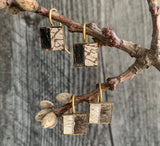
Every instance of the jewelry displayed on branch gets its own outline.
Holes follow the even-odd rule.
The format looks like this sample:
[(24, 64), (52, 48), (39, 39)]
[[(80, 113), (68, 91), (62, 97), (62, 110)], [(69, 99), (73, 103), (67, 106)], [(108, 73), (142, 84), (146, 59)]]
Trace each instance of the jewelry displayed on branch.
[(112, 119), (113, 105), (113, 103), (111, 102), (102, 102), (102, 94), (101, 83), (99, 83), (100, 97), (97, 98), (97, 102), (95, 103), (89, 103), (90, 107), (89, 108), (89, 124), (110, 124)]
[(43, 50), (48, 51), (64, 51), (64, 50), (69, 54), (71, 53), (66, 49), (65, 44), (64, 28), (63, 27), (61, 23), (59, 23), (59, 26), (54, 26), (53, 22), (52, 21), (52, 11), (58, 11), (54, 8), (52, 8), (49, 12), (49, 18), (51, 26), (52, 27), (40, 27), (40, 32), (41, 42), (41, 46)]
[(83, 27), (83, 36), (84, 42), (82, 43), (73, 43), (72, 52), (73, 50), (73, 66), (76, 67), (94, 67), (98, 66), (98, 43), (93, 42), (89, 42), (87, 41), (86, 30), (86, 25), (84, 22)]
[(62, 115), (63, 119), (63, 127), (62, 125), (63, 130), (63, 134), (66, 135), (83, 135), (87, 133), (87, 115), (84, 113), (77, 113), (76, 115), (75, 111), (74, 98), (74, 94), (72, 97), (72, 114), (64, 114)]
[[(87, 133), (87, 115), (84, 113), (75, 113), (75, 96), (71, 94), (67, 93), (63, 93), (58, 95), (57, 95), (56, 99), (60, 102), (67, 104), (71, 103), (70, 107), (72, 107), (72, 114), (63, 114), (62, 117), (62, 127), (63, 135), (83, 135)], [(83, 27), (83, 38), (84, 42), (80, 43), (73, 43), (72, 48), (73, 53), (72, 51), (73, 66), (76, 67), (94, 67), (98, 66), (98, 43), (94, 42), (88, 42), (86, 32), (86, 25), (84, 22)], [(61, 23), (59, 23), (59, 26), (54, 26), (53, 22), (52, 21), (52, 11), (58, 11), (54, 8), (52, 8), (49, 12), (49, 18), (51, 26), (51, 27), (40, 27), (41, 45), (43, 50), (58, 51), (64, 50), (68, 53), (70, 54), (70, 52), (65, 48), (65, 44), (64, 29)], [(97, 102), (95, 103), (89, 103), (89, 115), (88, 120), (89, 124), (110, 124), (112, 119), (113, 106), (113, 102), (102, 102), (102, 94), (101, 83), (99, 83), (99, 88), (100, 96), (97, 97)], [(57, 123), (57, 115), (52, 112), (52, 111), (55, 107), (53, 103), (51, 108), (50, 106), (51, 102), (47, 101), (43, 101), (42, 103), (41, 101), (41, 106), (50, 107), (46, 109), (39, 112), (35, 118), (38, 121), (42, 121), (42, 127), (45, 128), (54, 128)], [(50, 119), (55, 119), (55, 121), (54, 121)], [(47, 113), (50, 112), (49, 114)]]

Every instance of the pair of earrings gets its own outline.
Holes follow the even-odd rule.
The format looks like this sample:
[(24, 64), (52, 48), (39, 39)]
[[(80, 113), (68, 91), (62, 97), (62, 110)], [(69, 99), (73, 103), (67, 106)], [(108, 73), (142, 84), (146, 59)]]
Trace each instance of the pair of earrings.
[[(76, 67), (93, 67), (98, 66), (98, 43), (93, 42), (89, 43), (87, 40), (86, 29), (86, 24), (83, 24), (83, 36), (84, 42), (82, 43), (73, 43), (72, 47), (73, 57), (73, 66)], [(41, 45), (43, 50), (50, 51), (64, 51), (64, 50), (69, 54), (71, 53), (65, 48), (65, 44), (64, 29), (61, 23), (59, 23), (59, 26), (54, 26), (53, 22), (52, 21), (52, 11), (58, 11), (54, 8), (50, 10), (49, 14), (49, 18), (51, 26), (52, 27), (41, 27), (40, 29)]]
[[(87, 115), (84, 113), (75, 113), (74, 100), (74, 94), (72, 97), (72, 114), (64, 114), (62, 115), (63, 119), (63, 134), (66, 135), (83, 135), (87, 133)], [(90, 103), (89, 112), (89, 124), (110, 124), (112, 119), (113, 105), (113, 103), (111, 102), (102, 102), (102, 94), (101, 85), (99, 82), (100, 98), (98, 96), (97, 103)]]

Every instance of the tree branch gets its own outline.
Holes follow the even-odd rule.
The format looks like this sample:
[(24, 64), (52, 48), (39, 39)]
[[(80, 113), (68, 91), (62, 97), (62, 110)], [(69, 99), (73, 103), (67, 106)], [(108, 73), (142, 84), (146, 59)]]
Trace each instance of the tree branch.
[[(126, 52), (132, 57), (139, 57), (140, 53), (141, 55), (145, 49), (134, 43), (119, 39), (114, 31), (110, 28), (103, 28), (102, 30), (94, 23), (89, 23), (91, 24), (87, 24), (86, 33), (91, 36), (93, 36), (94, 41), (99, 43), (100, 46), (106, 46), (115, 47)], [(36, 1), (37, 0), (8, 0), (7, 3), (7, 4), (9, 8), (9, 13), (17, 14), (20, 12), (27, 11), (33, 12), (46, 17), (49, 17), (49, 10), (41, 6), (40, 7)], [(72, 20), (65, 16), (60, 14), (59, 12), (54, 12), (56, 11), (52, 12), (52, 19), (53, 19), (67, 26), (69, 31), (73, 33), (74, 32), (83, 33), (83, 24), (77, 22), (73, 20)], [(1, 1), (7, 1), (5, 0), (0, 0)]]
[(144, 54), (144, 53), (147, 49), (144, 48), (139, 46), (140, 45), (134, 44), (134, 43), (123, 40), (120, 40), (112, 29), (108, 27), (109, 28), (104, 27), (103, 29), (102, 27), (102, 33), (110, 40), (106, 43), (108, 44), (104, 44), (107, 46), (107, 45), (111, 47), (116, 47), (128, 53), (131, 57), (135, 57), (137, 58), (143, 54)]
[[(102, 30), (94, 23), (87, 24), (86, 33), (91, 36), (93, 36), (94, 41), (99, 43), (100, 46), (106, 46), (115, 47), (128, 53), (131, 57), (135, 57), (136, 59), (135, 63), (131, 66), (122, 74), (116, 77), (108, 78), (106, 82), (102, 84), (102, 92), (106, 92), (108, 90), (115, 90), (117, 85), (125, 81), (126, 80), (131, 79), (139, 73), (153, 65), (160, 71), (160, 17), (159, 12), (160, 14), (160, 9), (157, 5), (157, 0), (148, 0), (149, 8), (152, 16), (153, 28), (152, 41), (150, 50), (144, 48), (134, 43), (119, 39), (119, 38), (116, 34), (111, 28), (107, 27), (102, 28)], [(17, 14), (21, 12), (26, 11), (32, 12), (44, 16), (48, 18), (49, 12), (45, 7), (39, 6), (36, 0), (0, 0), (0, 8), (4, 8), (4, 7), (8, 6), (8, 12), (11, 14)], [(50, 102), (43, 102), (42, 109), (47, 107), (49, 110), (42, 110), (42, 112), (38, 114), (38, 120), (42, 120), (44, 118), (43, 122), (43, 127), (47, 127), (44, 123), (48, 123), (47, 118), (51, 117), (56, 120), (55, 115), (59, 117), (73, 106), (69, 103), (61, 107), (57, 108)], [(51, 18), (67, 26), (70, 32), (74, 32), (83, 33), (83, 26), (82, 24), (70, 19), (63, 15), (57, 12), (53, 12)], [(89, 93), (79, 96), (75, 96), (75, 105), (76, 105), (82, 102), (90, 102), (96, 99), (99, 95), (99, 91), (98, 87)], [(56, 124), (56, 121), (49, 120), (53, 122), (48, 126), (53, 128)], [(47, 113), (51, 111), (52, 106), (52, 112), (56, 113), (54, 114), (51, 113), (48, 115)], [(48, 116), (48, 117), (45, 116), (46, 113)]]
[(160, 71), (160, 63), (153, 66), (157, 67), (156, 68)]
[(120, 40), (116, 34), (112, 29), (108, 27), (104, 27), (103, 29), (102, 27), (102, 35), (103, 33), (108, 40), (104, 43), (101, 42), (95, 38), (93, 38), (95, 42), (98, 42), (100, 46), (101, 46), (105, 45), (103, 46), (115, 47), (126, 52), (127, 53), (132, 57), (138, 58), (140, 56), (144, 53), (147, 49), (140, 46), (131, 42), (123, 40)]
[(156, 67), (160, 72), (160, 55), (156, 62), (154, 62), (154, 65), (153, 63), (154, 67)]
[[(102, 28), (102, 30), (94, 23), (89, 23), (91, 24), (87, 24), (86, 33), (89, 35), (94, 37), (94, 41), (99, 43), (100, 46), (106, 46), (115, 47), (124, 51), (128, 53), (130, 56), (135, 57), (139, 57), (139, 55), (143, 53), (146, 49), (141, 47), (136, 44), (134, 44), (131, 42), (126, 41), (124, 40), (120, 40), (114, 31), (110, 28), (108, 27), (107, 29), (106, 27)], [(52, 18), (57, 21), (60, 22), (68, 27), (68, 30), (71, 32), (76, 32), (83, 33), (83, 25), (64, 16), (57, 12), (53, 12), (52, 14)], [(48, 17), (48, 15), (49, 11), (43, 7), (41, 7), (41, 9), (36, 12), (39, 14)]]
[(151, 49), (152, 50), (156, 53), (154, 54), (157, 54), (157, 56), (160, 55), (160, 7), (158, 6), (157, 5), (157, 0), (148, 0), (149, 8), (152, 18), (153, 30), (152, 36)]
[[(120, 83), (121, 83), (129, 79), (131, 79), (138, 74), (144, 70), (148, 68), (149, 67), (144, 64), (138, 59), (137, 59), (133, 65), (126, 70), (128, 71), (126, 71), (120, 75), (116, 77), (108, 78), (106, 82), (102, 84), (102, 92), (106, 92), (108, 90), (115, 90), (117, 85)], [(97, 83), (97, 88), (89, 93), (82, 95), (79, 96), (75, 96), (75, 105), (76, 105), (82, 102), (88, 102), (88, 103), (93, 101), (100, 95), (99, 92), (98, 84)], [(57, 108), (53, 108), (53, 112), (58, 116), (56, 117), (59, 117), (65, 112), (71, 108), (72, 108), (72, 103), (69, 103), (61, 107)]]
[[(154, 11), (154, 8), (157, 7), (157, 0), (147, 0), (148, 2), (150, 12), (151, 11)], [(151, 13), (152, 13), (153, 12), (151, 12)]]

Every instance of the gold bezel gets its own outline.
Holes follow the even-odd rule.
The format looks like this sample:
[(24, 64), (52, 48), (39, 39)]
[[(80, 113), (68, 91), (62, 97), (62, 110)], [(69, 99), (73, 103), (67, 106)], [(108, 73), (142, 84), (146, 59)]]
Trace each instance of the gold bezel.
[(74, 116), (79, 115), (85, 115), (87, 117), (87, 115), (88, 114), (82, 113), (75, 113), (73, 114), (63, 114), (62, 117), (62, 135), (86, 135), (87, 133), (87, 119), (86, 117), (86, 122), (85, 120), (86, 124), (85, 126), (86, 132), (85, 133), (81, 133), (73, 134), (64, 134), (64, 127), (63, 116), (74, 115), (72, 116), (76, 115)]
[[(76, 44), (97, 44), (98, 46), (98, 43), (94, 42), (90, 42), (84, 43), (86, 42), (82, 42), (78, 43), (72, 43), (72, 59), (73, 67), (85, 68), (96, 67), (99, 65), (89, 66), (82, 65), (84, 66), (79, 66), (75, 65), (74, 60), (74, 52), (73, 45)], [(97, 55), (98, 53), (98, 48), (97, 50)], [(97, 58), (98, 60), (98, 57)]]
[[(65, 38), (64, 27), (62, 26), (54, 26), (52, 27), (49, 26), (45, 27), (39, 27), (39, 32), (40, 30), (40, 28), (51, 28), (49, 29), (54, 28), (62, 28), (63, 33), (64, 47), (62, 50), (54, 50), (50, 48), (51, 49), (44, 49), (41, 47), (43, 51), (65, 51), (65, 45), (66, 47)], [(42, 40), (40, 36), (40, 41), (42, 45)]]
[[(114, 103), (112, 102), (98, 102), (100, 103), (96, 102), (92, 102), (94, 103), (89, 103), (89, 105), (92, 104), (112, 104), (112, 107), (111, 112), (113, 113), (113, 109)], [(88, 124), (111, 124), (111, 122), (104, 122), (93, 123), (89, 122), (90, 120), (89, 121), (90, 115), (90, 105), (89, 107), (89, 111), (88, 120)], [(113, 114), (111, 116), (111, 120), (112, 122), (112, 116)]]

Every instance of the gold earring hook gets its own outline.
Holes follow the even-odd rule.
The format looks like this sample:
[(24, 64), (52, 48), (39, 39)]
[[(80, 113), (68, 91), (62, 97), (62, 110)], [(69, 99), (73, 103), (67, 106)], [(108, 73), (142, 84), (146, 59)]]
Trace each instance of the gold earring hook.
[(70, 51), (65, 48), (65, 50), (69, 55), (70, 53)]
[(100, 97), (100, 99), (98, 95), (97, 102), (99, 102), (97, 103), (102, 102), (102, 94), (101, 83), (99, 83), (99, 87)]
[[(49, 15), (49, 20), (52, 27), (54, 26), (53, 22), (52, 21), (52, 11), (58, 12), (57, 11), (57, 9), (53, 8), (51, 10), (50, 8)], [(60, 24), (59, 22), (59, 26), (62, 26), (61, 22)]]
[(85, 43), (87, 43), (87, 39), (86, 30), (86, 23), (84, 23), (83, 26), (83, 38)]
[(74, 99), (74, 97), (76, 96), (72, 95), (72, 113), (75, 114), (75, 110)]

